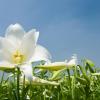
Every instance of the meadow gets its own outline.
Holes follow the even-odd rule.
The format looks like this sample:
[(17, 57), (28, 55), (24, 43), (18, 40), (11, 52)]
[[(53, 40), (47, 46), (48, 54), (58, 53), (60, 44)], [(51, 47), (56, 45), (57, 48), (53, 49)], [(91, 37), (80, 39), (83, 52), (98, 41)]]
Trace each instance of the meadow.
[[(14, 69), (2, 69), (4, 72), (1, 78), (0, 85), (0, 100), (100, 100), (100, 77), (99, 68), (97, 68), (91, 60), (85, 59), (83, 59), (81, 64), (76, 66), (70, 67), (68, 67), (60, 69), (49, 67), (43, 68), (45, 67), (43, 61), (33, 66), (33, 75), (39, 78), (30, 82), (28, 82), (25, 78), (25, 77), (22, 78), (20, 77), (21, 73), (19, 69), (20, 68)], [(9, 74), (9, 76), (5, 78), (5, 71), (8, 73), (12, 71), (12, 74)], [(37, 71), (38, 70), (40, 71)]]

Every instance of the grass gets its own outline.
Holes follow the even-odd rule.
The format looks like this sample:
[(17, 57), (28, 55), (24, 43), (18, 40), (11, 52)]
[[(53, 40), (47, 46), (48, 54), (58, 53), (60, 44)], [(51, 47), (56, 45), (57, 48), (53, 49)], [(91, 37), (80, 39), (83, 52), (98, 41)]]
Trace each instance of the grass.
[(20, 77), (20, 72), (18, 68), (16, 73), (16, 70), (11, 77), (7, 77), (5, 80), (4, 77), (5, 76), (4, 72), (1, 78), (0, 85), (0, 100), (100, 100), (100, 72), (97, 68), (92, 61), (88, 60), (83, 60), (81, 64), (73, 67), (75, 68), (67, 69), (65, 68), (61, 70), (56, 71), (46, 70), (41, 70), (41, 71), (37, 73), (35, 72), (36, 70), (34, 66), (33, 72), (34, 76), (38, 76), (40, 78), (47, 80), (51, 82), (54, 81), (60, 84), (57, 87), (56, 85), (42, 84), (40, 81), (40, 85), (37, 84), (33, 85), (32, 83), (26, 84), (25, 77), (22, 80)]

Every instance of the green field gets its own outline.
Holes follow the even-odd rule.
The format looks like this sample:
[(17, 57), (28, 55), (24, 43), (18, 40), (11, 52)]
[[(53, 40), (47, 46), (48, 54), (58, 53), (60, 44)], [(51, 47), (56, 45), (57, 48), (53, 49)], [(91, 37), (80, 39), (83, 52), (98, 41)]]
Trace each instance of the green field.
[[(19, 69), (18, 68), (10, 70), (6, 69), (4, 69), (4, 72), (1, 78), (0, 87), (0, 100), (100, 100), (100, 75), (99, 68), (96, 67), (92, 61), (88, 60), (84, 59), (81, 64), (76, 66), (65, 68), (59, 70), (53, 71), (55, 70), (49, 70), (48, 68), (44, 70), (45, 69), (38, 69), (37, 65), (33, 67), (33, 73), (35, 77), (39, 77), (37, 79), (30, 81), (26, 80), (24, 76), (21, 79), (21, 73)], [(9, 72), (11, 73), (8, 77), (4, 78), (5, 76), (5, 70), (7, 73)], [(9, 71), (12, 71), (12, 74), (11, 72)], [(38, 72), (36, 71), (39, 70)]]

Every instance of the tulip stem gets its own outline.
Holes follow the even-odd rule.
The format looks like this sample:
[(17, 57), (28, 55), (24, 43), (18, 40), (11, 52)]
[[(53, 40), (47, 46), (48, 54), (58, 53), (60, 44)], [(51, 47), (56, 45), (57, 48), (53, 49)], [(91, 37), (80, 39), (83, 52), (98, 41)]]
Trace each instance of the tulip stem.
[(20, 75), (20, 70), (17, 66), (17, 96), (18, 100), (20, 100), (20, 96), (19, 89), (19, 81), (20, 77), (19, 79)]

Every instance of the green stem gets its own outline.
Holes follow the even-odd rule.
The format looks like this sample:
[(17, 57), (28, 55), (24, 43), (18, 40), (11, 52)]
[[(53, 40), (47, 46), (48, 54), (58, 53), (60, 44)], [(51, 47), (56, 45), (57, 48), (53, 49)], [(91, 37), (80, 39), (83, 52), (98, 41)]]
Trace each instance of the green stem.
[(24, 75), (23, 83), (22, 94), (22, 100), (24, 100), (25, 96), (25, 90), (24, 92), (25, 88), (25, 77)]
[(44, 96), (44, 100), (46, 100), (45, 95)]
[(15, 80), (16, 74), (14, 70), (14, 77), (13, 78), (15, 84), (16, 80), (16, 78)]
[(59, 91), (58, 93), (58, 100), (59, 100)]
[(4, 79), (4, 72), (3, 72), (0, 84), (2, 84), (2, 83)]
[(71, 92), (71, 83), (70, 72), (68, 68), (67, 70), (69, 82), (70, 90)]
[(17, 96), (18, 100), (20, 100), (20, 95), (19, 90), (19, 86), (20, 74), (20, 70), (17, 66)]

